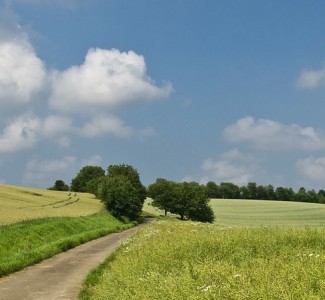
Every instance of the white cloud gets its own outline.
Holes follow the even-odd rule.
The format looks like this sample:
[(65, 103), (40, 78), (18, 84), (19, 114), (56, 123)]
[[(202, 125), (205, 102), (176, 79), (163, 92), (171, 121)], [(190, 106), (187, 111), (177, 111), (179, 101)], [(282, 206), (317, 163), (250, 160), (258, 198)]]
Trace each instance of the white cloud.
[(53, 115), (46, 117), (43, 121), (42, 128), (43, 134), (46, 136), (52, 136), (72, 131), (73, 130), (72, 123), (72, 119), (68, 117), (64, 116), (54, 115)]
[(201, 179), (202, 182), (206, 182), (211, 180), (217, 182), (231, 182), (238, 185), (244, 185), (253, 180), (256, 176), (259, 171), (259, 167), (257, 164), (256, 159), (249, 155), (245, 155), (237, 150), (238, 149), (234, 149), (221, 155), (218, 160), (209, 159), (205, 160), (202, 165), (202, 170), (206, 173), (205, 177)]
[(309, 179), (316, 182), (324, 182), (325, 180), (325, 157), (315, 157), (311, 156), (303, 159), (299, 159), (296, 163), (296, 168), (300, 174)]
[(29, 161), (26, 165), (25, 172), (23, 179), (23, 183), (28, 185), (39, 186), (48, 186), (51, 184), (53, 184), (56, 179), (61, 179), (67, 175), (65, 174), (70, 174), (72, 169), (74, 170), (76, 163), (76, 157), (72, 156), (66, 156), (61, 159), (53, 160), (38, 161), (34, 159)]
[(34, 146), (38, 140), (39, 135), (41, 128), (41, 121), (39, 118), (35, 117), (21, 116), (15, 120), (5, 128), (0, 136), (0, 152), (14, 152), (30, 148)]
[(33, 48), (25, 36), (21, 35), (17, 38), (8, 37), (1, 31), (0, 38), (0, 106), (3, 108), (16, 104), (31, 102), (41, 90), (43, 86), (46, 74), (46, 71), (42, 61), (37, 56)]
[[(18, 117), (9, 123), (3, 130), (2, 134), (0, 134), (0, 152), (15, 152), (34, 147), (40, 139), (50, 139), (58, 142), (59, 145), (66, 148), (70, 146), (70, 141), (68, 137), (62, 134), (70, 132), (73, 130), (70, 119), (66, 117), (53, 115), (46, 117), (43, 121), (41, 118), (27, 114)], [(58, 137), (59, 138), (56, 140), (52, 138)]]
[(312, 151), (325, 149), (325, 138), (323, 134), (311, 127), (301, 127), (295, 124), (288, 125), (266, 119), (260, 119), (256, 120), (250, 116), (237, 121), (236, 123), (225, 128), (224, 135), (227, 140), (231, 142), (238, 143), (244, 142), (255, 148), (266, 150), (279, 150), (277, 151), (297, 149), (308, 151)]
[(325, 68), (324, 68), (320, 70), (303, 70), (300, 75), (297, 81), (296, 80), (296, 85), (298, 88), (305, 89), (311, 89), (316, 88), (321, 85), (325, 83)]
[(98, 155), (94, 155), (87, 159), (83, 160), (81, 166), (100, 166), (102, 162), (102, 157)]
[(94, 117), (90, 122), (84, 125), (80, 130), (81, 135), (88, 137), (95, 137), (107, 134), (112, 134), (119, 137), (125, 138), (130, 137), (133, 131), (131, 127), (126, 126), (123, 121), (116, 117), (112, 115), (108, 116), (102, 115)]
[(79, 66), (73, 66), (62, 72), (54, 71), (53, 78), (53, 89), (49, 101), (50, 107), (61, 111), (73, 113), (82, 112), (86, 113), (93, 112), (104, 109), (110, 110), (114, 108), (129, 104), (152, 100), (158, 98), (167, 97), (172, 90), (171, 84), (167, 83), (161, 88), (156, 86), (146, 73), (146, 65), (143, 57), (132, 51), (126, 52), (121, 52), (116, 49), (109, 50), (101, 49), (91, 49), (87, 54), (84, 63)]

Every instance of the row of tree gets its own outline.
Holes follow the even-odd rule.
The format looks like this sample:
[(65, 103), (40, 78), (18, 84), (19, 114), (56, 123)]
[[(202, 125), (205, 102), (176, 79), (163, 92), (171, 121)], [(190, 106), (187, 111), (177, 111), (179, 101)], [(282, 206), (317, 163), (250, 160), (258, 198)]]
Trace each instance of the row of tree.
[[(119, 218), (125, 217), (131, 220), (137, 220), (141, 214), (144, 202), (147, 196), (151, 197), (153, 201), (152, 205), (163, 210), (174, 214), (178, 214), (182, 220), (187, 219), (204, 222), (213, 222), (214, 218), (214, 212), (208, 204), (209, 200), (206, 191), (206, 187), (197, 183), (186, 183), (188, 182), (178, 183), (162, 179), (157, 179), (157, 181), (146, 189), (140, 180), (140, 176), (136, 169), (129, 165), (121, 164), (123, 165), (110, 165), (106, 171), (102, 168), (98, 166), (86, 166), (81, 169), (71, 183), (70, 190), (76, 192), (85, 192), (95, 194), (97, 198), (104, 202), (108, 210), (115, 216)], [(66, 190), (67, 186), (62, 180), (57, 180), (51, 189), (62, 190)]]
[(247, 199), (268, 200), (291, 201), (303, 202), (318, 203), (325, 203), (325, 191), (320, 189), (317, 193), (315, 190), (307, 190), (302, 186), (296, 193), (292, 188), (280, 187), (275, 188), (271, 185), (262, 186), (264, 185), (258, 185), (254, 182), (251, 182), (244, 186), (240, 187), (232, 183), (227, 182), (225, 183), (221, 183), (218, 185), (214, 182), (211, 181), (206, 184), (206, 188), (208, 197), (212, 198), (233, 199)]

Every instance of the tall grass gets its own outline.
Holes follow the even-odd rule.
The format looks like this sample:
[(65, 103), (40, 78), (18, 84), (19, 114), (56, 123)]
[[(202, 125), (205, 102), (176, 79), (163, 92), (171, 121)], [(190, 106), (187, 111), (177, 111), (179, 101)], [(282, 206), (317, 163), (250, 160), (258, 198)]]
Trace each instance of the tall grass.
[(291, 228), (269, 227), (248, 228), (240, 227), (226, 227), (188, 222), (172, 221), (159, 221), (142, 230), (139, 234), (126, 242), (115, 255), (114, 259), (110, 258), (95, 274), (91, 275), (85, 285), (85, 289), (81, 294), (81, 299), (142, 299), (158, 300), (165, 299), (238, 299), (325, 299), (325, 267), (325, 229), (309, 228)]
[(72, 218), (74, 217), (55, 218), (37, 219), (0, 227), (0, 277), (18, 270), (52, 256), (58, 253), (69, 249), (88, 241), (110, 233), (120, 231), (130, 227), (134, 224), (124, 224), (119, 221), (109, 214), (105, 213), (100, 215)]

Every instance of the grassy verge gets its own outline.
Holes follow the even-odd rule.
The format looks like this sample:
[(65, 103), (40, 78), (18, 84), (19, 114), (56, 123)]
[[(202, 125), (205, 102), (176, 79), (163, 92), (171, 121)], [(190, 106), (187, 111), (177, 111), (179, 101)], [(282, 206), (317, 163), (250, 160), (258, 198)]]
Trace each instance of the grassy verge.
[(258, 299), (325, 299), (325, 291), (323, 287), (325, 283), (325, 229), (309, 228), (294, 228), (260, 227), (256, 228), (228, 227), (187, 222), (171, 221), (159, 221), (148, 226), (127, 242), (93, 274), (89, 275), (88, 280), (85, 284), (85, 289), (80, 295), (81, 299), (152, 299)]
[(126, 224), (122, 223), (106, 212), (105, 214), (72, 218), (74, 217), (50, 218), (33, 220), (0, 227), (0, 277), (16, 271), (59, 253), (67, 250), (88, 241), (113, 232), (117, 232), (134, 226), (130, 223)]

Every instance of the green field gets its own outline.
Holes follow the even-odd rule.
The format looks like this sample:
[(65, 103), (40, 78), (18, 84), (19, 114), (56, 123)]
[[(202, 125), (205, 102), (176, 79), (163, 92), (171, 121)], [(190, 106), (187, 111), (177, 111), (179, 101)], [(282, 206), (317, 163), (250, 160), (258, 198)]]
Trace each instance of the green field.
[(212, 299), (239, 300), (271, 300), (275, 299), (288, 300), (325, 299), (325, 267), (325, 228), (303, 228), (266, 226), (258, 227), (221, 226), (214, 224), (206, 224), (183, 221), (166, 221), (162, 220), (148, 226), (134, 237), (125, 242), (115, 255), (107, 260), (98, 270), (90, 275), (80, 296), (83, 299), (101, 300), (108, 299), (122, 300), (126, 299), (135, 300), (149, 299), (154, 300)]
[(3, 225), (15, 223), (24, 220), (48, 217), (57, 217), (68, 216), (72, 217), (81, 216), (92, 215), (104, 210), (104, 205), (99, 201), (95, 199), (94, 195), (85, 193), (63, 192), (23, 187), (4, 185), (0, 185), (0, 226)]
[(297, 226), (325, 226), (325, 205), (323, 204), (293, 202), (275, 201), (251, 200), (214, 199), (212, 199), (210, 203), (216, 216), (215, 223), (219, 224), (230, 225), (244, 226), (275, 225), (280, 226), (284, 225)]
[[(277, 201), (253, 200), (217, 199), (211, 199), (210, 204), (213, 209), (215, 216), (215, 223), (220, 225), (243, 226), (267, 226), (271, 225), (282, 226), (325, 226), (325, 204), (323, 204)], [(144, 206), (144, 211), (153, 215), (161, 216), (165, 213), (151, 205), (152, 200), (148, 198)], [(177, 216), (168, 214), (170, 216), (176, 217)]]

